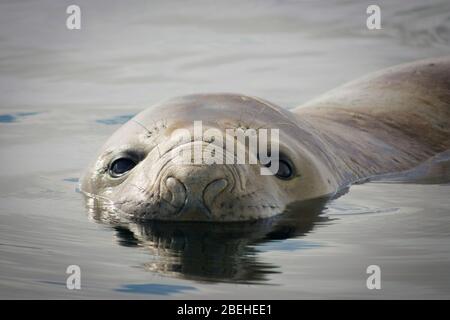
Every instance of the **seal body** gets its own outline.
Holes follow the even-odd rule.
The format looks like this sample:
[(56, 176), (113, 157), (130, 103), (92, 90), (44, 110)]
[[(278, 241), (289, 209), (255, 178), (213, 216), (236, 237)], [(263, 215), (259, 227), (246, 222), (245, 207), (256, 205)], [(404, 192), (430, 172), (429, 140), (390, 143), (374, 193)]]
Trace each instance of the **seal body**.
[[(395, 67), (343, 86), (291, 111), (279, 107), (262, 99), (234, 94), (215, 94), (193, 95), (171, 99), (144, 110), (112, 135), (81, 179), (81, 190), (86, 194), (89, 206), (120, 217), (155, 220), (239, 221), (271, 217), (284, 211), (288, 205), (306, 200), (332, 197), (353, 183), (368, 178), (412, 169), (431, 157), (450, 149), (450, 58), (442, 58)], [(195, 149), (206, 150), (213, 145), (215, 153), (233, 158), (237, 155), (222, 146), (213, 135), (196, 138), (195, 123), (201, 121), (203, 129), (225, 134), (230, 129), (278, 130), (277, 143), (279, 150), (276, 160), (283, 165), (272, 175), (261, 175), (262, 162), (213, 164), (209, 163), (181, 163), (178, 158), (183, 151)], [(179, 133), (180, 129), (190, 132), (193, 139), (187, 138)], [(251, 158), (248, 149), (245, 155)], [(240, 142), (235, 140), (237, 149)]]
[(314, 130), (314, 135), (323, 141), (327, 146), (327, 155), (340, 186), (353, 183), (358, 180), (383, 174), (408, 170), (418, 165), (432, 156), (450, 149), (450, 57), (427, 60), (395, 67), (379, 72), (362, 79), (349, 83), (293, 110), (297, 117), (310, 123)]

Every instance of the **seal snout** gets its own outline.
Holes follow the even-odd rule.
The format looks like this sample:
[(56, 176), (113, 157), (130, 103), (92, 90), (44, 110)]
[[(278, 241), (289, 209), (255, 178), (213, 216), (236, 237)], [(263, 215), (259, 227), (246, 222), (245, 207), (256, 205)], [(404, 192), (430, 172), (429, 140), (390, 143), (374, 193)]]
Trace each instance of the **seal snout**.
[(211, 207), (214, 201), (221, 192), (226, 188), (228, 184), (228, 180), (221, 178), (223, 179), (217, 179), (213, 181), (207, 185), (203, 192), (203, 200), (205, 204), (209, 207)]
[(181, 220), (207, 220), (213, 217), (212, 209), (214, 203), (221, 193), (230, 185), (230, 179), (223, 170), (213, 169), (209, 166), (187, 166), (183, 167), (175, 167), (167, 173), (167, 176), (162, 179), (164, 186), (161, 190), (161, 198), (170, 204), (176, 211), (177, 218)]
[(180, 209), (184, 206), (186, 199), (186, 189), (183, 183), (182, 183), (176, 178), (172, 177), (168, 177), (165, 182), (166, 187), (168, 192), (166, 192), (162, 194), (163, 198), (167, 201), (173, 206), (178, 209)]

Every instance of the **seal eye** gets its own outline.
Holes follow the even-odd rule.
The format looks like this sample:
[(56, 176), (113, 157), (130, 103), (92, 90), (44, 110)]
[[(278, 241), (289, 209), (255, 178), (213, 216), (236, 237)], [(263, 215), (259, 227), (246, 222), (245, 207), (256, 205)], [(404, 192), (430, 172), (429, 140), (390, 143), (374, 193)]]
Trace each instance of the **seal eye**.
[(121, 176), (132, 169), (136, 166), (136, 162), (129, 158), (120, 158), (115, 160), (111, 163), (109, 172), (112, 177), (119, 177)]
[[(278, 169), (277, 173), (274, 175), (278, 178), (282, 179), (287, 180), (293, 177), (294, 173), (293, 167), (289, 160), (279, 159), (278, 162), (279, 162)], [(271, 166), (271, 162), (270, 162), (264, 166), (269, 167)]]
[(292, 177), (293, 175), (293, 170), (291, 164), (287, 161), (283, 160), (279, 160), (279, 166), (278, 171), (276, 174), (277, 177), (283, 179), (288, 179)]

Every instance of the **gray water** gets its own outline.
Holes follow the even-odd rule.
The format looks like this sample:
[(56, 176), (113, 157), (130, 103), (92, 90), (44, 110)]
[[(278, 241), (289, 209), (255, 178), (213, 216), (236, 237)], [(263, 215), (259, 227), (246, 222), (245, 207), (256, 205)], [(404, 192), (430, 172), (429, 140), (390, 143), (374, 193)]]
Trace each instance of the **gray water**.
[[(321, 208), (317, 206), (294, 218), (285, 217), (276, 222), (236, 226), (168, 225), (112, 225), (89, 214), (77, 189), (79, 176), (105, 139), (131, 116), (159, 100), (196, 92), (237, 92), (261, 97), (287, 108), (292, 108), (340, 84), (373, 71), (396, 64), (450, 53), (450, 1), (219, 1), (11, 1), (0, 2), (0, 298), (128, 298), (135, 299), (288, 298), (450, 298), (450, 184), (406, 184), (382, 182), (353, 186), (347, 194)], [(80, 4), (82, 12), (82, 30), (70, 31), (65, 28), (66, 6)], [(382, 30), (370, 31), (366, 28), (366, 7), (374, 2), (382, 9)], [(67, 290), (66, 285), (66, 267), (77, 264), (81, 269), (81, 290)], [(366, 269), (370, 264), (381, 267), (381, 290), (368, 290)]]

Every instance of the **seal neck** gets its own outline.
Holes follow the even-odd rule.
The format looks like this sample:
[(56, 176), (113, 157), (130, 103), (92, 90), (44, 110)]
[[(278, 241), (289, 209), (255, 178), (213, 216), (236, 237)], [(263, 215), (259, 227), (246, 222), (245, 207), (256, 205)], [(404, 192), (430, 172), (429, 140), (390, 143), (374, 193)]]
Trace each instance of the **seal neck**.
[(380, 119), (376, 119), (369, 114), (355, 112), (355, 110), (336, 109), (328, 110), (322, 108), (318, 111), (307, 110), (296, 114), (300, 122), (307, 127), (310, 132), (315, 135), (322, 146), (330, 165), (337, 176), (339, 185), (346, 186), (352, 183), (378, 175), (410, 169), (428, 157), (432, 155), (432, 151), (412, 141), (398, 127), (385, 123)]

